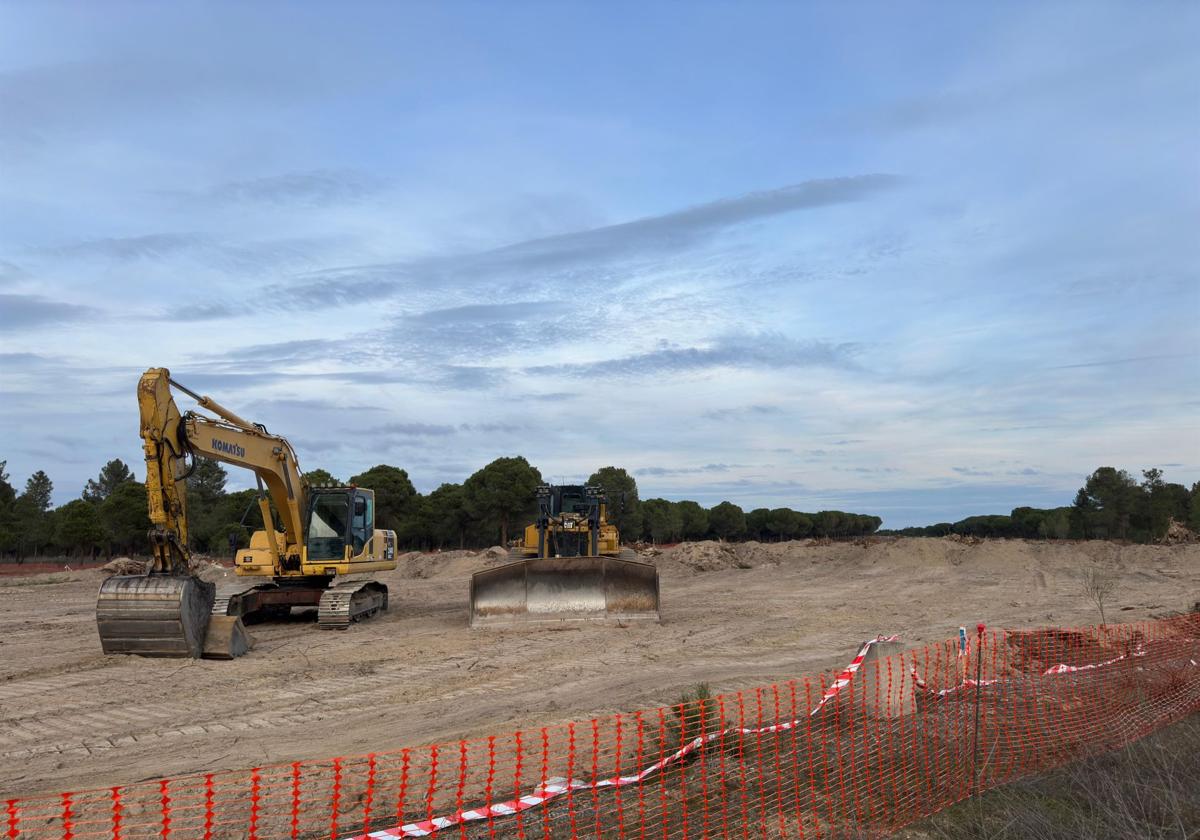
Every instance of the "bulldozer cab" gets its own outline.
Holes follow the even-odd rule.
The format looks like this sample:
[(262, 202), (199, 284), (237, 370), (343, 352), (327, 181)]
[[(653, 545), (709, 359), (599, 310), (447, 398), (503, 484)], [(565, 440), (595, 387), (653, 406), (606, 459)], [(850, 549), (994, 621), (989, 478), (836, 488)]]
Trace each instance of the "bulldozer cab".
[(564, 514), (580, 517), (599, 516), (599, 505), (603, 500), (603, 491), (589, 486), (542, 486), (538, 491), (540, 505), (543, 515), (560, 516)]
[[(602, 489), (579, 485), (543, 486), (537, 489), (538, 515), (534, 525), (537, 534), (536, 557), (583, 557), (601, 554), (600, 531), (603, 520), (604, 495)], [(528, 538), (525, 548), (530, 548)]]
[(621, 548), (617, 528), (608, 521), (604, 490), (586, 485), (544, 486), (538, 488), (536, 520), (526, 528), (523, 544), (510, 550), (510, 563), (473, 574), (471, 584), (471, 626), (478, 627), (534, 623), (609, 620), (618, 622), (659, 619), (658, 575), (655, 566), (638, 561), (635, 552)]

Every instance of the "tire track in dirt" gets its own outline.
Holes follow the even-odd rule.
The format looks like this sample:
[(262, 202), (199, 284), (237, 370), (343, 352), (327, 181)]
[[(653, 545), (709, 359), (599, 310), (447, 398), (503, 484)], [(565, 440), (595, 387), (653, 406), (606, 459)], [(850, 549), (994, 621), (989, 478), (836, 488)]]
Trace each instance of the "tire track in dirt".
[[(341, 633), (322, 632), (305, 619), (250, 628), (259, 643), (249, 657), (230, 662), (116, 659), (100, 656), (92, 611), (100, 575), (80, 572), (78, 581), (16, 588), (0, 604), (0, 797), (125, 783), (150, 777), (381, 750), (493, 734), (674, 702), (683, 690), (705, 681), (716, 691), (762, 685), (840, 665), (862, 639), (882, 631), (903, 633), (911, 643), (948, 637), (958, 624), (984, 617), (994, 624), (1089, 623), (1094, 609), (1077, 593), (1073, 575), (1082, 563), (1112, 559), (1101, 547), (997, 542), (967, 548), (937, 540), (898, 540), (873, 546), (757, 546), (754, 569), (728, 568), (698, 573), (664, 554), (662, 625), (590, 626), (553, 632), (543, 628), (483, 632), (467, 629), (465, 561), (442, 568), (430, 557), (424, 579), (397, 573), (381, 576), (395, 594), (389, 614)], [(1187, 606), (1180, 600), (1197, 589), (1200, 547), (1124, 548), (1119, 558), (1129, 569), (1126, 604)], [(1120, 613), (1126, 621), (1146, 617), (1146, 607)]]

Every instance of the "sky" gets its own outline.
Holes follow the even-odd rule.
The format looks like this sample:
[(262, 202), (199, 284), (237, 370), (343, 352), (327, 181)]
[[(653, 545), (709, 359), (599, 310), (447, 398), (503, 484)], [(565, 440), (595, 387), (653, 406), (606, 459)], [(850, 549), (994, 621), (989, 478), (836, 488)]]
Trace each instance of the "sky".
[[(292, 440), (305, 470), (321, 467), (344, 479), (379, 462), (405, 467), (420, 492), (464, 477), (496, 457), (523, 454), (551, 481), (577, 481), (610, 463), (632, 471), (643, 497), (877, 513), (889, 528), (1066, 503), (1095, 467), (1162, 468), (1168, 481), (1200, 480), (1200, 5), (1185, 3), (985, 4), (477, 3), (233, 4), (0, 4), (0, 454), (15, 485), (42, 468), (65, 503), (114, 456), (143, 471), (134, 384), (151, 365)], [(250, 474), (231, 471), (230, 488), (250, 487)]]

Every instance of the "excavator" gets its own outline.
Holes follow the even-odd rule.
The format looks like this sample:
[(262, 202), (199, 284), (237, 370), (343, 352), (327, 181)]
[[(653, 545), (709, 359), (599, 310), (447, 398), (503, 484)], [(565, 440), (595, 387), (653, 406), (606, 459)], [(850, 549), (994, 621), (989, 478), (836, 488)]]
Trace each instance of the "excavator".
[(608, 520), (607, 500), (602, 488), (580, 485), (541, 486), (536, 490), (538, 510), (535, 521), (525, 528), (522, 545), (510, 550), (508, 564), (474, 573), (470, 585), (470, 624), (478, 628), (585, 621), (624, 622), (660, 619), (659, 580), (656, 566), (638, 561), (636, 552), (621, 547), (619, 529)]
[[(245, 652), (249, 644), (243, 621), (281, 616), (294, 607), (317, 606), (319, 627), (339, 630), (388, 608), (387, 586), (356, 574), (396, 569), (394, 531), (374, 529), (374, 492), (361, 487), (319, 487), (306, 484), (291, 443), (174, 381), (166, 368), (151, 368), (140, 379), (137, 392), (145, 460), (152, 560), (146, 574), (110, 576), (99, 589), (96, 616), (102, 648), (105, 654), (135, 654), (151, 657), (232, 658)], [(206, 457), (254, 472), (264, 528), (253, 533), (249, 547), (236, 552), (235, 575), (271, 579), (251, 585), (244, 581), (221, 591), (194, 574), (189, 544), (186, 483), (197, 457)], [(215, 417), (192, 410), (181, 413), (172, 394), (173, 386)]]

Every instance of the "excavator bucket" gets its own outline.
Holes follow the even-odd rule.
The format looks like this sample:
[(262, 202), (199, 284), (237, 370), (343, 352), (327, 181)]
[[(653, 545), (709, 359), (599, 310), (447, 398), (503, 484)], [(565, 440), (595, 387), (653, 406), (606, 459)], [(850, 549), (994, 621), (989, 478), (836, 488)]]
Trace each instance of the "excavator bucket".
[(562, 623), (578, 621), (613, 621), (660, 620), (658, 571), (653, 565), (610, 556), (531, 558), (474, 573), (470, 589), (471, 627), (510, 626), (531, 623)]
[(214, 585), (191, 576), (183, 575), (151, 574), (111, 577), (100, 586), (96, 613), (99, 634), (104, 654), (134, 654), (152, 657), (198, 658), (202, 655), (215, 593)]
[(247, 632), (240, 616), (212, 615), (203, 646), (203, 658), (225, 660), (234, 659), (247, 653), (254, 644), (254, 638)]

